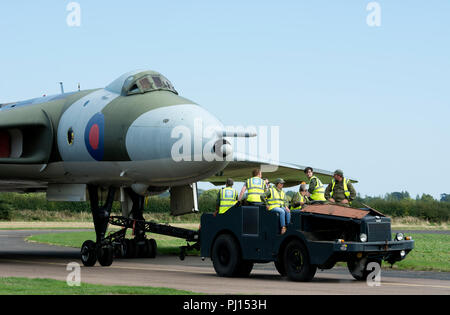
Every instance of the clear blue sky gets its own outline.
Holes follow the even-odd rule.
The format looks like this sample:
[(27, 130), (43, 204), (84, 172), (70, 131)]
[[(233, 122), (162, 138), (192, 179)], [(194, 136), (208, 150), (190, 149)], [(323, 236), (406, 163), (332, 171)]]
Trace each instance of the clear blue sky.
[(79, 81), (84, 89), (104, 86), (123, 73), (133, 69), (148, 68), (162, 72), (171, 80), (182, 95), (199, 103), (221, 119), (225, 125), (277, 125), (281, 127), (280, 160), (330, 170), (340, 168), (361, 182), (355, 187), (363, 195), (382, 195), (387, 192), (407, 190), (414, 198), (417, 193), (430, 193), (437, 199), (441, 193), (450, 193), (450, 144), (450, 2), (446, 0), (422, 1), (378, 1), (381, 7), (381, 27), (369, 27), (366, 22), (368, 0), (290, 1), (199, 1), (195, 0), (149, 1), (78, 1), (81, 7), (81, 27), (69, 27), (66, 22), (68, 0), (19, 1), (0, 2), (0, 101), (6, 102), (59, 93), (58, 81), (65, 81), (66, 91), (75, 89)]

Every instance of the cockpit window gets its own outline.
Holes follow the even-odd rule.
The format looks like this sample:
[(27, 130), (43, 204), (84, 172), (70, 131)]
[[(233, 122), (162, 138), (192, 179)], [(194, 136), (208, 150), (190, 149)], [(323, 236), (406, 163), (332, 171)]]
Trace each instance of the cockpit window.
[(106, 89), (114, 93), (120, 94), (125, 96), (128, 95), (142, 94), (144, 93), (163, 90), (172, 92), (178, 95), (178, 93), (173, 86), (169, 80), (159, 73), (154, 71), (145, 71), (139, 70), (127, 73), (123, 75), (106, 87)]
[(156, 76), (152, 76), (153, 81), (154, 81), (157, 88), (162, 88), (163, 86), (162, 82), (160, 78), (161, 77)]
[(163, 90), (170, 91), (176, 94), (178, 94), (174, 88), (170, 81), (161, 75), (147, 74), (146, 75), (139, 77), (129, 81), (128, 89), (125, 85), (123, 92), (127, 95), (140, 94), (154, 91)]

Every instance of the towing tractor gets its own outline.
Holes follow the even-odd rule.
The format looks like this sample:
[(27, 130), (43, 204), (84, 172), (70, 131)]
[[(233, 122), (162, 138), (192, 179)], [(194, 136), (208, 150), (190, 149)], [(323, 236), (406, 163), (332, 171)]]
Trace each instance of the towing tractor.
[(276, 268), (282, 276), (287, 276), (290, 280), (307, 282), (313, 279), (317, 269), (332, 269), (337, 262), (346, 262), (350, 273), (356, 280), (366, 280), (371, 271), (371, 262), (380, 264), (383, 260), (392, 265), (396, 262), (403, 260), (414, 247), (414, 240), (399, 233), (393, 237), (391, 229), (391, 219), (371, 208), (358, 209), (332, 204), (307, 205), (303, 210), (291, 215), (291, 222), (285, 234), (280, 234), (280, 230), (278, 214), (267, 210), (265, 206), (245, 206), (237, 205), (221, 215), (204, 214), (201, 219), (200, 239), (201, 243), (201, 257), (211, 259), (217, 275), (224, 277), (249, 277), (255, 263), (265, 263), (274, 262)]

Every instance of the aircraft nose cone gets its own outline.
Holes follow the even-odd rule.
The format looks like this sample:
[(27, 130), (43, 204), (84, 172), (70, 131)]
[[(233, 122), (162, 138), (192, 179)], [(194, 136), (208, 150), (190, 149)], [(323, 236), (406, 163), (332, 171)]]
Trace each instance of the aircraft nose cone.
[(129, 155), (132, 160), (171, 159), (177, 162), (184, 161), (212, 161), (217, 160), (217, 156), (229, 155), (233, 152), (231, 146), (223, 146), (223, 140), (222, 136), (224, 127), (222, 123), (214, 116), (200, 106), (191, 104), (164, 107), (152, 110), (144, 114), (140, 117), (131, 125), (127, 134), (126, 144)]
[(228, 159), (232, 157), (233, 153), (233, 148), (231, 144), (227, 141), (223, 139), (221, 139), (217, 141), (214, 148), (214, 152), (219, 159)]

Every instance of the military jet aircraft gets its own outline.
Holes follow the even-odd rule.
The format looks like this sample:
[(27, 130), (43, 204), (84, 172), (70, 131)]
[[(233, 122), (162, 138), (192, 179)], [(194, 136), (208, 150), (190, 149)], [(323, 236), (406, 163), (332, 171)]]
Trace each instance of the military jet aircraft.
[[(66, 93), (0, 105), (0, 191), (29, 192), (46, 192), (49, 201), (90, 201), (98, 243), (104, 239), (113, 202), (117, 200), (122, 202), (123, 215), (139, 220), (143, 219), (144, 195), (155, 195), (171, 190), (171, 215), (182, 215), (198, 210), (196, 195), (196, 183), (202, 181), (223, 185), (228, 176), (242, 182), (250, 176), (252, 168), (275, 164), (277, 171), (263, 175), (272, 180), (278, 177), (284, 178), (289, 186), (294, 186), (306, 180), (302, 166), (275, 162), (257, 157), (245, 156), (238, 159), (230, 157), (233, 153), (226, 137), (251, 137), (255, 134), (229, 132), (219, 120), (199, 105), (179, 95), (170, 81), (160, 73), (153, 71), (133, 71), (123, 75), (104, 88)], [(181, 126), (192, 133), (187, 145), (192, 148), (199, 145), (203, 148), (212, 143), (211, 149), (205, 153), (220, 158), (214, 159), (208, 158), (177, 160), (173, 158), (174, 146), (179, 139), (173, 136), (173, 129)], [(206, 136), (195, 132), (196, 124), (200, 118), (204, 128), (212, 127), (215, 131)], [(325, 184), (333, 177), (331, 172), (316, 170)], [(106, 200), (105, 205), (99, 205), (99, 200)]]

